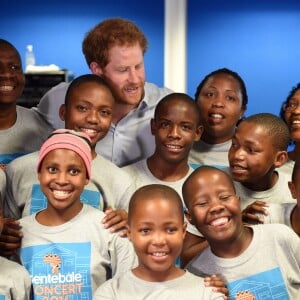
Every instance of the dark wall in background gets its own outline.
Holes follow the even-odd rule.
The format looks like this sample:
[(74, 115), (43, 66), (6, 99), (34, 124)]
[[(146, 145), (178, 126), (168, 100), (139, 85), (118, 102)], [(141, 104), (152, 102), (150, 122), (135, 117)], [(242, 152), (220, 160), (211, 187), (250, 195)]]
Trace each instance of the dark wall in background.
[(57, 64), (60, 68), (65, 68), (74, 72), (76, 76), (89, 72), (81, 50), (81, 43), (87, 31), (104, 19), (112, 17), (121, 17), (130, 19), (136, 23), (143, 31), (147, 36), (149, 43), (149, 48), (145, 57), (145, 62), (147, 70), (147, 79), (160, 85), (163, 85), (163, 53), (164, 31), (164, 0), (145, 1), (133, 0), (128, 1), (120, 0), (91, 0), (81, 1), (77, 0), (69, 1), (55, 0), (47, 1), (33, 0), (21, 1), (14, 3), (7, 0), (2, 0), (0, 14), (0, 37), (8, 40), (16, 46), (22, 56), (23, 64), (25, 63), (25, 52), (27, 44), (33, 44), (37, 64), (42, 65)]
[(188, 92), (193, 96), (199, 82), (205, 75), (213, 70), (223, 67), (227, 67), (236, 71), (242, 76), (246, 83), (249, 96), (249, 103), (247, 115), (259, 112), (269, 112), (277, 114), (280, 109), (281, 103), (286, 97), (291, 88), (300, 80), (300, 0), (284, 0), (226, 1), (220, 0), (208, 1), (188, 0)]

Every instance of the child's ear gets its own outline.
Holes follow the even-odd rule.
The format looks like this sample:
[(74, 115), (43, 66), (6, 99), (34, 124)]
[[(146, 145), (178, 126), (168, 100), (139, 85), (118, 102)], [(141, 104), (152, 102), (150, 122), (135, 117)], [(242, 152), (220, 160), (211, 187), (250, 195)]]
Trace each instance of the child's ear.
[(86, 180), (85, 184), (86, 186), (89, 182), (89, 179), (87, 177)]
[(127, 223), (126, 228), (127, 232), (127, 236), (128, 240), (132, 241), (131, 236), (131, 231), (129, 226)]
[(188, 221), (193, 225), (194, 225), (192, 219), (191, 215), (188, 209), (186, 208), (184, 211), (184, 213)]
[(150, 123), (151, 129), (152, 136), (153, 134), (155, 137), (156, 131), (156, 123), (154, 119), (151, 119)]
[(64, 104), (62, 104), (59, 109), (59, 116), (62, 121), (65, 121), (66, 111), (66, 105)]
[(194, 140), (195, 141), (199, 141), (203, 133), (204, 129), (205, 128), (201, 125), (200, 125), (198, 126), (197, 126), (196, 130), (196, 134)]
[(288, 184), (289, 189), (293, 198), (296, 199), (297, 199), (296, 193), (296, 189), (294, 183), (291, 181), (289, 181)]
[(282, 166), (288, 159), (288, 155), (286, 151), (278, 151), (275, 158), (274, 165), (277, 168)]

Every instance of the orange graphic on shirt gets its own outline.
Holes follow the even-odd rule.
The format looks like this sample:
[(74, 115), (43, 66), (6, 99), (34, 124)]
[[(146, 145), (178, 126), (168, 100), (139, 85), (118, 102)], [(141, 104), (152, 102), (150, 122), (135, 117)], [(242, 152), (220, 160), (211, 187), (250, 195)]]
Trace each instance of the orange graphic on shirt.
[(54, 254), (49, 254), (44, 257), (44, 261), (45, 263), (49, 263), (52, 268), (52, 274), (56, 274), (58, 273), (61, 266), (61, 260), (59, 256)]
[(247, 291), (241, 291), (243, 292), (238, 292), (235, 296), (235, 300), (254, 300), (255, 298), (255, 297), (251, 292)]

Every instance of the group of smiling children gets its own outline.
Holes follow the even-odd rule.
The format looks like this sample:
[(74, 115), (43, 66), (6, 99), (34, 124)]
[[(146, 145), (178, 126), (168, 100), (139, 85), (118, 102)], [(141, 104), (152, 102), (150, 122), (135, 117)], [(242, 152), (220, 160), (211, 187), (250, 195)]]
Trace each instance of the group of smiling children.
[[(0, 283), (0, 294), (9, 299), (136, 299), (258, 299), (298, 299), (300, 295), (300, 240), (298, 236), (300, 224), (300, 159), (296, 161), (292, 177), (278, 171), (288, 158), (286, 150), (289, 142), (289, 129), (283, 120), (271, 114), (259, 114), (243, 119), (248, 100), (244, 83), (238, 74), (227, 69), (220, 69), (206, 76), (197, 88), (196, 101), (183, 93), (173, 93), (164, 97), (158, 104), (150, 126), (155, 139), (154, 154), (144, 160), (120, 169), (95, 152), (96, 142), (103, 138), (109, 129), (114, 102), (113, 96), (105, 81), (95, 75), (84, 75), (77, 78), (70, 85), (59, 113), (66, 128), (54, 131), (38, 151), (16, 159), (8, 165), (6, 170), (7, 186), (4, 198), (5, 219), (1, 218), (1, 253), (19, 260), (26, 270), (14, 262), (1, 258), (0, 277), (7, 264), (6, 281), (5, 288)], [(273, 219), (288, 225), (273, 224), (245, 225), (243, 221), (271, 223)], [(181, 255), (182, 268), (176, 264)], [(18, 280), (13, 279), (18, 272)]]

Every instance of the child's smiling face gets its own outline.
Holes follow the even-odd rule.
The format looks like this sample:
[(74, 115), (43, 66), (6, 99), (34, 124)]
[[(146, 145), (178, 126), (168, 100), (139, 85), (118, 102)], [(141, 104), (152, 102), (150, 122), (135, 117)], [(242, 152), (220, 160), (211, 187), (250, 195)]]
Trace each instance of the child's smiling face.
[(151, 120), (151, 127), (152, 133), (155, 137), (156, 147), (155, 153), (157, 154), (166, 161), (173, 163), (178, 163), (187, 159), (191, 148), (194, 142), (200, 139), (202, 131), (202, 126), (199, 125), (199, 119), (198, 112), (193, 108), (194, 104), (189, 104), (179, 98), (177, 99), (174, 98), (160, 106), (159, 110), (157, 112), (156, 118)]
[(230, 168), (233, 179), (241, 183), (250, 189), (256, 190), (258, 185), (259, 187), (273, 172), (274, 167), (278, 157), (278, 151), (273, 144), (272, 138), (263, 127), (251, 122), (244, 121), (239, 124), (233, 137), (231, 146), (228, 153)]
[(66, 212), (68, 216), (75, 216), (81, 209), (82, 205), (80, 201), (80, 196), (85, 186), (88, 182), (86, 168), (82, 158), (74, 151), (67, 149), (55, 149), (48, 153), (43, 160), (38, 176), (42, 190), (48, 200), (48, 209), (55, 211)]
[(136, 204), (133, 214), (129, 221), (129, 238), (133, 244), (139, 261), (139, 266), (133, 271), (137, 276), (148, 281), (163, 281), (173, 279), (178, 270), (175, 266), (175, 261), (181, 252), (186, 226), (183, 220), (182, 212), (175, 203), (155, 194), (151, 199), (144, 200)]
[(197, 169), (193, 175), (189, 178), (184, 186), (183, 193), (188, 209), (187, 215), (190, 220), (210, 243), (229, 242), (237, 236), (242, 226), (242, 222), (240, 202), (239, 198), (236, 194), (232, 182), (226, 174), (221, 170), (202, 167), (201, 169)]
[(60, 116), (65, 122), (65, 127), (70, 129), (88, 134), (92, 142), (92, 147), (95, 148), (96, 143), (106, 135), (110, 127), (114, 103), (114, 99), (112, 94), (108, 87), (95, 82), (85, 82), (73, 88), (67, 100), (67, 104), (62, 106), (60, 109)]

